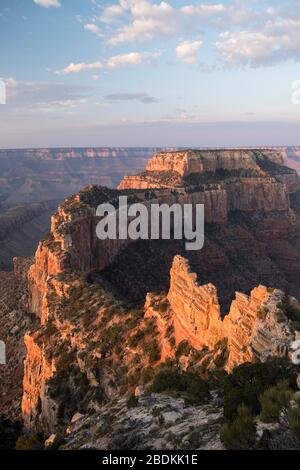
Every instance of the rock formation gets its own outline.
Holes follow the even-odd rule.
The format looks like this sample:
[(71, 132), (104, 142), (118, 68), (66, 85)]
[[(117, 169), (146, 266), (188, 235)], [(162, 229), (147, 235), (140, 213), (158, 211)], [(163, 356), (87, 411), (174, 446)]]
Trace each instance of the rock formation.
[[(225, 149), (221, 150), (215, 150), (189, 150), (181, 152), (163, 152), (154, 156), (147, 164), (146, 171), (155, 171), (159, 172), (170, 171), (176, 171), (181, 176), (186, 176), (192, 173), (198, 173), (203, 174), (210, 171), (214, 173), (218, 170), (225, 170), (229, 171), (238, 170), (254, 170), (259, 173), (261, 170), (257, 162), (257, 156), (258, 150)], [(280, 165), (284, 164), (281, 152), (273, 150), (267, 150), (263, 152), (270, 162)]]
[(16, 421), (21, 420), (21, 413), (20, 404), (22, 397), (22, 384), (24, 373), (23, 364), (26, 354), (26, 348), (24, 344), (24, 335), (29, 328), (34, 325), (34, 321), (29, 315), (26, 307), (28, 291), (27, 286), (27, 271), (33, 260), (24, 260), (15, 258), (14, 261), (14, 271), (8, 272), (0, 272), (0, 340), (4, 342), (6, 347), (6, 364), (0, 364), (0, 372), (1, 376), (0, 387), (0, 413), (3, 418), (10, 419)]
[(151, 155), (158, 149), (154, 148), (46, 148), (44, 149), (22, 149), (0, 150), (0, 200), (10, 204), (21, 204), (54, 200), (61, 201), (73, 194), (90, 183), (115, 187), (126, 173), (142, 171)]
[[(135, 189), (126, 187), (126, 178), (118, 191), (92, 185), (64, 202), (53, 217), (49, 236), (39, 244), (34, 264), (29, 271), (30, 308), (40, 321), (39, 327), (26, 336), (27, 354), (24, 379), (23, 414), (27, 427), (44, 427), (51, 433), (58, 422), (66, 422), (74, 411), (86, 411), (90, 404), (127, 391), (130, 385), (149, 380), (149, 369), (169, 357), (177, 359), (181, 343), (186, 341), (194, 352), (193, 360), (208, 368), (215, 367), (230, 370), (237, 364), (247, 361), (265, 361), (267, 357), (288, 355), (294, 335), (288, 313), (280, 304), (289, 304), (280, 288), (299, 297), (300, 215), (297, 192), (298, 180), (294, 172), (282, 166), (282, 156), (277, 151), (235, 151), (163, 153), (157, 156), (149, 164), (146, 176), (157, 180), (157, 188)], [(166, 263), (182, 250), (175, 252), (177, 245), (168, 240), (160, 253), (161, 240), (157, 240), (157, 251), (151, 249), (151, 243), (142, 242), (132, 255), (133, 240), (99, 240), (96, 235), (97, 218), (96, 209), (100, 203), (109, 202), (117, 207), (119, 195), (127, 196), (129, 202), (160, 203), (203, 203), (205, 207), (206, 237), (203, 252), (174, 257), (169, 281), (164, 279), (159, 262), (144, 272), (143, 277), (138, 275), (147, 265), (147, 254), (155, 261), (157, 256)], [(133, 290), (139, 283), (159, 281), (156, 292), (147, 296), (144, 313), (132, 308), (120, 295), (119, 282), (125, 287), (132, 272), (136, 273), (133, 282)], [(246, 294), (240, 294), (231, 302), (237, 288)], [(168, 294), (158, 293), (169, 284)], [(117, 275), (108, 276), (110, 269), (116, 269)], [(175, 178), (178, 184), (168, 186)], [(183, 367), (189, 367), (189, 356)], [(117, 373), (126, 366), (126, 373)], [(186, 257), (190, 260), (192, 268), (187, 264)]]
[[(235, 366), (246, 362), (265, 361), (271, 357), (282, 357), (292, 353), (291, 345), (295, 337), (293, 329), (287, 313), (282, 310), (286, 295), (278, 289), (269, 289), (263, 286), (255, 287), (249, 295), (237, 293), (228, 313), (222, 321), (219, 301), (216, 287), (212, 284), (199, 286), (196, 274), (191, 272), (187, 260), (177, 255), (172, 264), (170, 288), (167, 298), (169, 302), (168, 309), (162, 314), (159, 310), (160, 298), (149, 295), (145, 304), (146, 316), (157, 320), (161, 336), (165, 339), (167, 327), (172, 325), (177, 346), (183, 341), (187, 341), (194, 349), (202, 351), (203, 347), (213, 351), (219, 343), (226, 340), (228, 357), (224, 365), (227, 370), (231, 370)], [(296, 308), (300, 316), (300, 306), (296, 301)], [(169, 349), (164, 357), (172, 354)], [(291, 306), (296, 300), (290, 299)]]

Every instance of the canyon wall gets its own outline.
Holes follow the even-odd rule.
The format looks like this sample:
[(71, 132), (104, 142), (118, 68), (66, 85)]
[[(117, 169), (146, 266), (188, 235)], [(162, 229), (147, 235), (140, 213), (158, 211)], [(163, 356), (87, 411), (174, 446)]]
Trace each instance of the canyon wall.
[[(254, 170), (260, 172), (260, 168), (256, 161), (256, 153), (260, 150), (232, 149), (215, 149), (213, 150), (190, 150), (179, 152), (162, 152), (154, 156), (147, 164), (146, 170), (150, 172), (155, 171), (163, 172), (164, 171), (175, 171), (183, 176), (193, 173), (215, 172), (218, 170)], [(279, 165), (283, 165), (283, 158), (281, 152), (270, 149), (271, 150), (264, 150), (264, 155), (272, 162)]]
[(0, 150), (0, 202), (4, 201), (8, 204), (28, 203), (55, 200), (61, 201), (76, 193), (89, 184), (96, 184), (115, 187), (126, 174), (135, 173), (143, 170), (148, 160), (157, 150), (156, 148), (54, 148), (52, 149), (22, 149)]
[[(156, 319), (161, 335), (164, 360), (168, 355), (172, 357), (172, 353), (165, 342), (167, 328), (172, 325), (177, 346), (185, 340), (194, 348), (200, 352), (204, 347), (212, 351), (217, 349), (220, 342), (225, 342), (227, 346), (227, 358), (224, 367), (229, 371), (238, 365), (247, 362), (265, 361), (271, 357), (281, 357), (293, 354), (291, 346), (295, 336), (291, 323), (282, 310), (282, 305), (285, 299), (284, 293), (278, 289), (269, 289), (263, 286), (255, 287), (249, 295), (237, 293), (228, 313), (222, 321), (217, 290), (213, 284), (199, 285), (197, 281), (197, 275), (191, 271), (187, 260), (179, 256), (175, 256), (170, 275), (171, 279), (169, 292), (167, 296), (169, 303), (169, 311), (161, 314), (154, 304), (160, 300), (149, 294), (146, 301), (145, 308), (147, 317)], [(290, 299), (297, 307), (300, 317), (300, 306), (294, 299)]]
[[(267, 272), (274, 270), (274, 264), (267, 252), (277, 245), (282, 252), (282, 239), (286, 244), (286, 251), (290, 255), (291, 273), (296, 271), (293, 264), (298, 258), (299, 221), (297, 213), (290, 206), (289, 190), (286, 184), (259, 167), (262, 174), (257, 176), (258, 170), (250, 166), (258, 163), (246, 152), (242, 163), (249, 165), (249, 170), (255, 170), (254, 176), (198, 185), (181, 187), (135, 190), (130, 188), (119, 191), (92, 185), (64, 202), (52, 218), (50, 235), (39, 244), (34, 263), (28, 274), (30, 295), (29, 306), (39, 319), (41, 327), (26, 336), (27, 355), (24, 380), (23, 413), (27, 427), (33, 427), (37, 421), (50, 431), (55, 427), (57, 409), (48, 391), (48, 381), (55, 380), (59, 358), (65, 356), (60, 351), (60, 344), (66, 341), (71, 354), (77, 357), (78, 349), (87, 351), (101, 339), (95, 335), (97, 325), (102, 321), (102, 306), (98, 307), (95, 323), (88, 323), (88, 334), (81, 323), (90, 312), (92, 285), (82, 287), (81, 283), (93, 272), (102, 272), (112, 264), (119, 254), (129, 249), (130, 240), (99, 240), (96, 235), (96, 226), (100, 219), (96, 215), (97, 205), (108, 202), (117, 207), (119, 196), (128, 196), (128, 204), (142, 202), (149, 207), (151, 203), (205, 204), (205, 220), (213, 241), (206, 239), (213, 252), (226, 269), (218, 274), (230, 291), (243, 270), (242, 260), (249, 254), (245, 246), (249, 242), (254, 243), (257, 251), (251, 261)], [(290, 344), (294, 337), (289, 321), (278, 305), (285, 300), (284, 293), (278, 289), (271, 289), (261, 286), (254, 288), (251, 270), (241, 282), (242, 286), (251, 284), (252, 288), (250, 295), (237, 293), (226, 316), (222, 319), (217, 289), (210, 281), (200, 286), (184, 257), (175, 256), (170, 275), (170, 289), (164, 300), (159, 294), (148, 294), (145, 306), (145, 319), (152, 318), (156, 321), (160, 335), (160, 346), (162, 358), (175, 357), (176, 351), (165, 338), (169, 327), (173, 328), (176, 348), (185, 340), (198, 352), (206, 348), (215, 355), (223, 355), (222, 366), (230, 370), (237, 364), (250, 360), (265, 360), (270, 356), (282, 356), (290, 354)], [(236, 156), (222, 151), (220, 159), (212, 157), (212, 162), (205, 162), (202, 157), (186, 161), (179, 151), (172, 164), (182, 166), (180, 172), (185, 173), (189, 169), (204, 171), (199, 165), (222, 165), (235, 170), (239, 164)], [(102, 376), (100, 381), (84, 368), (90, 387), (111, 382)], [(52, 350), (47, 352), (48, 334), (51, 340), (56, 336), (55, 348), (58, 358), (53, 362), (51, 358)], [(266, 164), (281, 169), (281, 155), (272, 154)], [(196, 260), (198, 273), (212, 258), (201, 257), (201, 252)], [(126, 343), (126, 362), (134, 348)], [(254, 236), (258, 226), (261, 241), (258, 245)], [(97, 350), (92, 359), (103, 359), (102, 352)], [(77, 286), (80, 291), (72, 301), (72, 290)], [(151, 355), (137, 350), (143, 361)], [(160, 266), (151, 267), (160, 275)], [(250, 221), (251, 227), (245, 228), (245, 220)], [(231, 268), (239, 258), (239, 266)], [(72, 302), (68, 312), (65, 305)], [(55, 333), (51, 333), (55, 319)], [(159, 309), (163, 299), (163, 310)], [(232, 220), (235, 215), (238, 222)], [(141, 257), (138, 262), (143, 265)]]
[(13, 266), (13, 256), (26, 257), (33, 256), (37, 248), (39, 241), (48, 233), (50, 226), (50, 219), (51, 215), (57, 206), (57, 202), (51, 201), (52, 202), (26, 204), (18, 205), (14, 207), (8, 207), (4, 205), (0, 208), (0, 270), (11, 270)]
[[(42, 310), (42, 301), (45, 283), (48, 276), (54, 275), (68, 268), (86, 275), (93, 271), (100, 271), (109, 266), (120, 250), (133, 241), (129, 239), (99, 240), (96, 235), (96, 226), (100, 219), (96, 215), (97, 202), (107, 202), (112, 201), (120, 195), (126, 195), (130, 198), (131, 192), (112, 192), (107, 196), (105, 190), (97, 187), (91, 187), (86, 191), (66, 201), (52, 218), (50, 236), (39, 245), (36, 255), (36, 263), (31, 269), (29, 274), (32, 296), (32, 309), (40, 315)], [(142, 202), (149, 207), (151, 203), (161, 204), (166, 203), (170, 205), (174, 203), (185, 204), (205, 204), (205, 223), (211, 223), (223, 225), (227, 223), (229, 211), (236, 211), (253, 212), (260, 210), (267, 212), (276, 211), (287, 213), (290, 208), (289, 199), (284, 185), (267, 179), (266, 181), (261, 180), (247, 181), (237, 184), (230, 185), (227, 190), (219, 185), (199, 191), (191, 192), (187, 189), (165, 190), (152, 190), (150, 195), (147, 191), (136, 193), (134, 202)], [(95, 200), (92, 205), (84, 201), (85, 194), (95, 195)]]

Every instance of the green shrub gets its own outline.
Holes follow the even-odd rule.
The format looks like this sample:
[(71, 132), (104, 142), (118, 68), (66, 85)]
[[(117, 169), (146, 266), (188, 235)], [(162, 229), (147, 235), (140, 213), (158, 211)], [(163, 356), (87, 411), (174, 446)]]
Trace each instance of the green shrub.
[(137, 407), (139, 403), (139, 402), (138, 398), (134, 395), (131, 395), (127, 401), (127, 406), (129, 409), (132, 408)]
[(299, 439), (300, 437), (300, 409), (298, 408), (291, 408), (288, 410), (287, 417), (290, 429), (296, 434)]
[(210, 394), (208, 384), (195, 373), (187, 372), (180, 373), (176, 370), (168, 369), (163, 369), (156, 374), (152, 385), (150, 388), (150, 392), (159, 393), (166, 391), (176, 391), (183, 392), (186, 396), (187, 403), (192, 404), (196, 404), (205, 403), (209, 398)]
[(17, 441), (16, 444), (16, 450), (22, 451), (25, 450), (41, 450), (43, 449), (43, 445), (38, 435), (34, 434), (27, 434), (29, 435), (20, 436)]
[(187, 340), (184, 340), (180, 342), (177, 348), (175, 355), (176, 359), (178, 359), (182, 356), (189, 356), (190, 352), (192, 348), (190, 344)]
[(291, 389), (296, 388), (296, 375), (297, 367), (290, 363), (287, 358), (279, 358), (265, 363), (256, 363), (252, 364), (246, 363), (234, 368), (231, 374), (226, 375), (221, 385), (222, 385), (224, 396), (224, 413), (225, 419), (230, 420), (234, 419), (237, 411), (237, 407), (243, 403), (250, 409), (251, 413), (258, 415), (261, 411), (261, 406), (259, 398), (267, 389), (275, 385), (281, 380), (287, 380)]
[(261, 405), (261, 409), (260, 420), (266, 423), (275, 422), (278, 422), (280, 412), (283, 408), (288, 406), (291, 399), (293, 393), (289, 386), (289, 382), (286, 380), (281, 381), (275, 386), (269, 388), (261, 395), (259, 399)]
[(220, 439), (228, 449), (237, 450), (243, 450), (248, 449), (253, 447), (255, 443), (256, 433), (256, 429), (253, 415), (251, 413), (248, 407), (242, 404), (238, 408), (236, 418), (230, 423), (226, 423), (221, 427), (220, 432)]
[(214, 355), (214, 362), (216, 367), (219, 368), (223, 368), (225, 365), (227, 361), (229, 355), (228, 346), (228, 342), (227, 338), (223, 338), (225, 339), (219, 341), (216, 345), (214, 349), (215, 354)]
[(156, 321), (155, 319), (151, 318), (146, 320), (146, 325), (144, 330), (144, 334), (147, 335), (151, 335), (153, 336), (158, 334), (157, 326)]
[(176, 341), (174, 336), (170, 336), (168, 339), (170, 345), (172, 349), (174, 349), (176, 345)]
[(266, 320), (265, 319), (269, 311), (268, 310), (266, 307), (263, 307), (257, 310), (257, 314), (256, 314), (258, 319), (262, 320)]
[(142, 330), (138, 330), (134, 335), (129, 338), (128, 343), (130, 347), (135, 348), (142, 342), (145, 336), (145, 332)]
[(299, 331), (300, 331), (300, 321), (292, 321), (291, 326), (294, 331), (294, 332)]
[(170, 306), (169, 301), (167, 300), (164, 301), (159, 304), (159, 309), (160, 313), (165, 313), (168, 309)]
[(14, 422), (4, 418), (4, 417), (0, 416), (0, 450), (14, 450), (15, 448), (16, 442), (22, 431), (22, 426), (21, 422)]
[(300, 313), (299, 308), (293, 305), (292, 304), (288, 298), (286, 297), (283, 302), (279, 303), (277, 306), (286, 316), (289, 320), (294, 321), (300, 321)]
[(145, 353), (149, 355), (149, 360), (150, 364), (152, 364), (160, 360), (161, 356), (161, 353), (160, 348), (158, 342), (154, 339), (152, 339), (152, 340), (144, 345), (144, 349)]
[(169, 337), (174, 334), (174, 328), (173, 324), (171, 324), (167, 327), (165, 335), (167, 337)]
[(143, 384), (147, 384), (148, 383), (153, 379), (154, 375), (155, 372), (153, 367), (149, 366), (143, 369), (141, 375), (141, 381)]

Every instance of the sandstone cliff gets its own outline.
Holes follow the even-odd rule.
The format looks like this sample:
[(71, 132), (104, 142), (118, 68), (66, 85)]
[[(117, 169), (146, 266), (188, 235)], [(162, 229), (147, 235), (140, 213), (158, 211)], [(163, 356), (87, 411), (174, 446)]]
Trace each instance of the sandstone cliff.
[(199, 182), (204, 182), (212, 178), (212, 175), (217, 175), (217, 179), (227, 179), (230, 177), (243, 177), (247, 176), (256, 177), (263, 177), (274, 174), (296, 176), (294, 171), (283, 167), (284, 161), (281, 151), (273, 149), (218, 149), (214, 150), (191, 150), (167, 152), (161, 152), (157, 154), (149, 160), (145, 172), (137, 176), (128, 176), (124, 178), (119, 185), (120, 189), (132, 188), (131, 189), (160, 187), (185, 186), (192, 182), (190, 177), (196, 175)]
[[(148, 171), (157, 171), (161, 172), (168, 171), (175, 171), (183, 176), (193, 173), (198, 173), (215, 172), (220, 169), (229, 171), (242, 169), (255, 170), (260, 173), (260, 167), (257, 162), (257, 150), (228, 149), (220, 150), (189, 150), (182, 152), (163, 152), (153, 157), (148, 163), (146, 169)], [(265, 150), (263, 155), (267, 156), (268, 160), (276, 164), (283, 165), (282, 153), (274, 150)]]
[[(243, 152), (242, 164), (238, 162), (240, 152), (221, 151), (216, 155), (208, 153), (188, 159), (181, 153), (176, 154), (167, 180), (180, 170), (184, 177), (195, 175), (182, 186), (132, 190), (126, 189), (116, 191), (92, 185), (64, 202), (52, 218), (50, 235), (38, 246), (34, 264), (29, 271), (30, 307), (41, 324), (26, 336), (27, 356), (25, 367), (23, 405), (24, 419), (28, 427), (45, 428), (51, 433), (57, 424), (67, 422), (75, 411), (87, 411), (89, 407), (127, 391), (133, 386), (149, 382), (152, 368), (169, 357), (178, 360), (183, 367), (190, 367), (191, 361), (189, 355), (182, 354), (182, 343), (187, 342), (193, 361), (206, 369), (215, 367), (231, 369), (234, 365), (250, 360), (265, 360), (269, 356), (283, 356), (289, 354), (289, 345), (294, 336), (288, 315), (277, 305), (287, 301), (280, 287), (297, 296), (299, 292), (300, 224), (296, 193), (281, 179), (282, 175), (295, 175), (282, 167), (281, 155), (273, 152), (269, 155)], [(169, 262), (183, 249), (178, 242), (156, 240), (157, 244), (124, 240), (99, 240), (96, 235), (96, 209), (99, 203), (109, 202), (116, 206), (119, 195), (128, 196), (128, 202), (161, 203), (205, 203), (206, 238), (204, 250), (193, 254), (181, 253), (190, 258), (193, 270), (183, 258), (176, 256), (173, 262), (169, 283)], [(128, 303), (130, 290), (143, 292), (157, 291), (148, 295), (144, 312)], [(251, 295), (238, 294), (231, 304), (236, 289)], [(160, 294), (162, 288), (168, 287), (168, 294)], [(211, 181), (200, 180), (208, 173)], [(265, 288), (259, 284), (271, 285), (272, 290)], [(167, 168), (171, 157), (168, 153)], [(244, 175), (244, 165), (248, 166)]]
[[(287, 309), (283, 310), (286, 295), (278, 289), (268, 289), (262, 285), (253, 289), (249, 295), (237, 293), (228, 313), (222, 321), (219, 301), (216, 287), (211, 284), (200, 286), (197, 282), (197, 275), (191, 272), (187, 260), (177, 255), (172, 263), (170, 289), (167, 297), (169, 304), (163, 313), (158, 309), (162, 299), (153, 295), (148, 296), (145, 307), (147, 317), (156, 319), (161, 336), (162, 348), (165, 352), (163, 357), (174, 356), (174, 352), (163, 343), (168, 342), (166, 332), (172, 325), (176, 346), (186, 341), (196, 350), (200, 351), (206, 348), (216, 353), (221, 344), (226, 344), (226, 354), (223, 365), (229, 372), (235, 366), (246, 362), (265, 361), (271, 357), (281, 357), (293, 354), (291, 345), (296, 336), (292, 326)], [(300, 306), (293, 298), (287, 301), (291, 309), (296, 309), (300, 319)]]

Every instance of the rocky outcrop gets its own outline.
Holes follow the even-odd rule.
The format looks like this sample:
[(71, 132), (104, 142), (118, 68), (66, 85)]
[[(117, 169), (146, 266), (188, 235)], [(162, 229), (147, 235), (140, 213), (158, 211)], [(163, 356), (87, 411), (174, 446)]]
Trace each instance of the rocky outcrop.
[(53, 375), (55, 371), (54, 365), (46, 360), (45, 355), (43, 351), (43, 347), (37, 344), (32, 336), (26, 335), (24, 339), (27, 351), (27, 355), (24, 365), (23, 394), (22, 401), (22, 412), (25, 426), (29, 428), (34, 425), (35, 429), (41, 429), (49, 433), (53, 429), (57, 421), (57, 405), (49, 396), (47, 388), (47, 382)]
[[(218, 170), (225, 170), (229, 171), (242, 169), (255, 170), (260, 173), (260, 168), (257, 162), (257, 150), (253, 149), (215, 149), (211, 150), (189, 150), (181, 152), (162, 152), (154, 156), (147, 164), (147, 171), (156, 171), (160, 172), (169, 171), (175, 171), (182, 176), (186, 176), (192, 173), (198, 173), (215, 172)], [(273, 150), (264, 150), (264, 153), (270, 161), (280, 165), (284, 164), (281, 152)]]
[[(111, 405), (105, 405), (96, 413), (90, 416), (82, 416), (68, 427), (65, 442), (63, 449), (68, 450), (77, 449), (98, 449), (103, 450), (108, 448), (112, 450), (129, 449), (133, 450), (142, 449), (170, 450), (175, 448), (180, 449), (219, 450), (223, 449), (218, 433), (222, 420), (222, 409), (217, 398), (213, 398), (208, 405), (194, 405), (186, 406), (184, 399), (164, 394), (153, 394), (149, 395), (141, 395), (138, 399), (138, 406), (130, 409), (126, 404), (126, 399), (120, 399), (116, 403), (112, 414)], [(107, 416), (111, 416), (111, 422), (107, 423)]]
[[(131, 192), (123, 192), (111, 191), (107, 195), (104, 188), (90, 187), (89, 189), (66, 201), (52, 218), (51, 225), (51, 232), (48, 238), (39, 244), (35, 259), (35, 263), (29, 273), (29, 282), (32, 295), (31, 307), (34, 312), (43, 317), (43, 300), (46, 290), (47, 279), (66, 270), (70, 270), (87, 275), (93, 271), (101, 271), (109, 265), (122, 248), (132, 242), (130, 239), (98, 240), (96, 233), (96, 226), (100, 219), (96, 215), (96, 208), (99, 202), (113, 202), (119, 194), (131, 196)], [(225, 224), (227, 219), (227, 200), (225, 191), (219, 188), (192, 193), (181, 191), (153, 191), (149, 196), (148, 191), (136, 194), (135, 202), (144, 202), (146, 206), (150, 206), (151, 202), (160, 204), (167, 203), (178, 203), (182, 205), (189, 203), (205, 205), (205, 218), (208, 223), (214, 223)], [(84, 200), (87, 194), (91, 197), (95, 195), (93, 204)]]
[[(130, 190), (108, 191), (100, 187), (90, 187), (84, 191), (66, 201), (52, 218), (50, 237), (40, 244), (36, 256), (36, 262), (30, 273), (30, 282), (33, 300), (32, 305), (33, 311), (41, 313), (41, 305), (45, 280), (49, 276), (54, 275), (65, 269), (69, 269), (85, 274), (108, 267), (121, 249), (128, 245), (132, 241), (123, 239), (109, 240), (99, 240), (96, 235), (96, 227), (99, 220), (96, 216), (96, 207), (102, 202), (115, 202), (119, 195), (128, 196), (130, 203), (133, 194)], [(205, 210), (205, 223), (226, 225), (230, 212), (239, 211), (247, 213), (261, 211), (270, 213), (276, 211), (287, 217), (290, 209), (289, 197), (284, 184), (276, 181), (272, 178), (262, 178), (246, 179), (240, 182), (232, 182), (227, 188), (219, 184), (209, 185), (199, 188), (164, 189), (139, 191), (135, 193), (134, 202), (143, 202), (148, 208), (151, 203), (161, 204), (166, 203), (170, 205), (174, 203), (185, 204), (204, 204)]]
[[(177, 346), (185, 340), (195, 349), (199, 351), (205, 348), (215, 351), (220, 343), (226, 341), (228, 353), (225, 368), (230, 371), (235, 366), (246, 362), (265, 361), (271, 357), (282, 357), (292, 354), (291, 344), (295, 338), (295, 334), (288, 316), (282, 310), (282, 305), (285, 301), (285, 296), (283, 292), (277, 289), (268, 289), (262, 285), (253, 289), (249, 295), (237, 293), (228, 313), (222, 321), (216, 286), (211, 284), (199, 286), (196, 274), (191, 272), (187, 260), (177, 255), (172, 263), (170, 289), (167, 297), (169, 302), (168, 310), (163, 316), (155, 306), (155, 297), (148, 297), (145, 306), (147, 317), (156, 318), (161, 335), (165, 339), (168, 326), (172, 325), (174, 329), (174, 336)], [(168, 343), (167, 346), (162, 345), (165, 358), (168, 354)], [(300, 308), (298, 303), (297, 308), (300, 316)], [(171, 358), (173, 353), (169, 351)]]
[(249, 173), (256, 176), (266, 176), (266, 167), (268, 172), (273, 166), (282, 168), (283, 162), (282, 152), (271, 149), (217, 149), (213, 150), (191, 150), (167, 152), (161, 152), (155, 155), (148, 163), (145, 172), (138, 176), (133, 176), (125, 177), (119, 185), (119, 189), (132, 188), (130, 189), (138, 188), (165, 187), (185, 185), (184, 179), (190, 175), (198, 174), (198, 176), (218, 173), (222, 175)]
[[(227, 171), (239, 171), (238, 152), (221, 151), (215, 156), (207, 153), (190, 161), (182, 157), (173, 159), (175, 167), (166, 171), (186, 173), (198, 169), (200, 176), (208, 172), (208, 164), (217, 169), (214, 183), (188, 184), (182, 187), (114, 190), (92, 185), (64, 202), (52, 218), (51, 231), (48, 237), (39, 244), (34, 264), (29, 271), (30, 307), (39, 319), (40, 326), (26, 337), (27, 353), (23, 403), (24, 417), (28, 427), (43, 425), (52, 432), (55, 427), (55, 420), (64, 415), (61, 405), (69, 394), (73, 398), (69, 414), (92, 392), (92, 397), (108, 398), (125, 389), (122, 381), (114, 375), (122, 366), (126, 366), (125, 378), (132, 382), (144, 372), (147, 378), (147, 369), (169, 357), (176, 358), (176, 347), (186, 340), (197, 353), (207, 349), (210, 355), (210, 364), (215, 367), (226, 367), (229, 371), (234, 365), (250, 360), (265, 360), (269, 356), (289, 355), (289, 344), (293, 338), (288, 317), (284, 314), (282, 324), (277, 319), (280, 309), (277, 305), (284, 295), (280, 290), (271, 291), (261, 286), (253, 290), (264, 278), (271, 279), (276, 287), (293, 285), (297, 290), (297, 283), (289, 278), (295, 276), (298, 252), (299, 222), (297, 213), (291, 210), (287, 185), (267, 172), (266, 167), (281, 171), (281, 157), (275, 152), (269, 158), (244, 151), (244, 161), (252, 177), (227, 175)], [(193, 257), (198, 273), (205, 272), (206, 281), (199, 283), (184, 258), (175, 257), (171, 271), (170, 289), (167, 295), (148, 294), (144, 317), (131, 311), (115, 297), (114, 278), (107, 282), (101, 275), (123, 254), (130, 249), (131, 240), (99, 240), (96, 235), (96, 227), (99, 219), (96, 215), (97, 206), (106, 201), (117, 207), (119, 195), (127, 196), (129, 203), (143, 202), (147, 207), (152, 203), (204, 204), (207, 233), (206, 248)], [(222, 296), (229, 303), (237, 282), (242, 293), (252, 290), (251, 295), (237, 294), (224, 321), (217, 289), (212, 282), (213, 277), (222, 283)], [(280, 271), (271, 257), (284, 246), (281, 263)], [(152, 280), (157, 269), (157, 277), (162, 276), (158, 263), (145, 274)], [(272, 305), (266, 317), (260, 318), (258, 311), (266, 305)], [(85, 391), (77, 400), (76, 384), (80, 380)], [(90, 282), (93, 274), (99, 279), (100, 291)], [(54, 383), (56, 388), (55, 406), (50, 390)], [(217, 179), (219, 169), (225, 172), (225, 181)], [(138, 268), (143, 269), (144, 257), (137, 257)], [(70, 381), (64, 383), (66, 369), (70, 372)], [(164, 256), (169, 256), (172, 251), (170, 241)], [(128, 270), (132, 270), (132, 262), (125, 257)], [(137, 272), (135, 284), (140, 280)], [(52, 359), (53, 351), (58, 355)]]
[(23, 368), (23, 364), (26, 354), (26, 349), (24, 343), (24, 335), (32, 325), (34, 323), (26, 308), (28, 291), (26, 275), (29, 266), (33, 260), (24, 260), (14, 259), (15, 272), (0, 272), (0, 340), (5, 343), (6, 357), (6, 364), (0, 364), (0, 415), (4, 418), (16, 421), (21, 420), (21, 412), (20, 405), (22, 397), (22, 384), (24, 372)]
[(283, 166), (283, 157), (281, 151), (269, 149), (254, 149), (248, 150), (229, 149), (225, 150), (189, 150), (177, 152), (160, 152), (149, 161), (145, 172), (137, 176), (129, 176), (124, 178), (119, 185), (119, 189), (145, 189), (178, 187), (188, 192), (210, 191), (217, 182), (219, 188), (226, 192), (226, 212), (235, 211), (285, 211), (289, 210), (289, 194), (300, 189), (300, 180), (295, 172)]
[(240, 182), (233, 182), (227, 187), (228, 201), (228, 210), (233, 212), (237, 210), (247, 212), (263, 210), (264, 211), (269, 212), (273, 210), (282, 211), (287, 211), (289, 208), (289, 199), (285, 184), (277, 182), (272, 178), (247, 178)]
[(252, 290), (250, 296), (243, 294), (237, 293), (236, 298), (232, 303), (229, 314), (224, 319), (224, 333), (228, 339), (229, 359), (226, 367), (230, 370), (235, 366), (245, 362), (265, 361), (271, 357), (276, 357), (287, 356), (291, 350), (291, 344), (295, 337), (293, 329), (286, 315), (282, 312), (281, 307), (285, 299), (285, 295), (282, 291), (274, 289), (268, 289), (263, 286), (260, 286)]
[(179, 256), (174, 258), (170, 276), (170, 289), (168, 294), (168, 298), (171, 308), (174, 313), (174, 321), (175, 337), (177, 344), (186, 339), (190, 342), (192, 346), (199, 350), (206, 346), (213, 348), (216, 343), (223, 338), (222, 324), (216, 286), (210, 284), (199, 286), (197, 282), (197, 275), (191, 272), (186, 260)]

